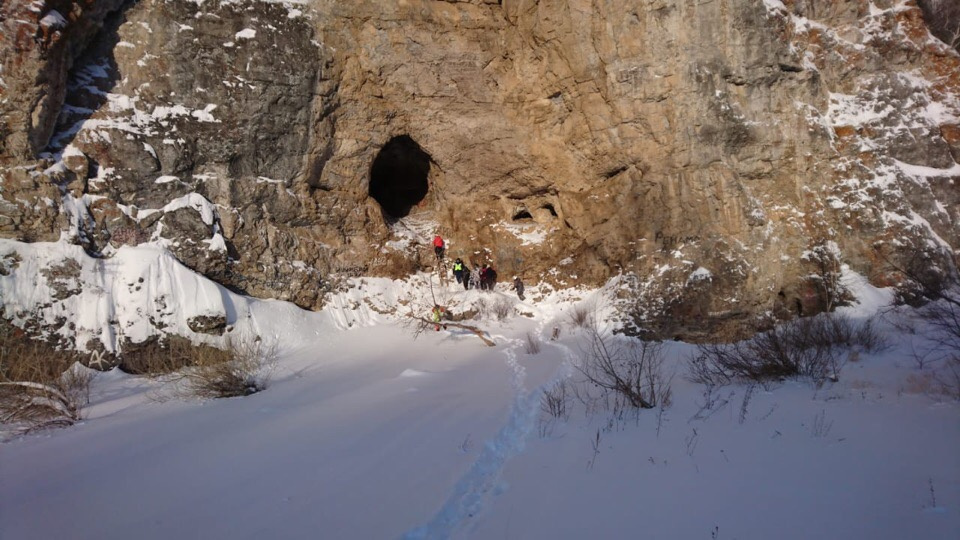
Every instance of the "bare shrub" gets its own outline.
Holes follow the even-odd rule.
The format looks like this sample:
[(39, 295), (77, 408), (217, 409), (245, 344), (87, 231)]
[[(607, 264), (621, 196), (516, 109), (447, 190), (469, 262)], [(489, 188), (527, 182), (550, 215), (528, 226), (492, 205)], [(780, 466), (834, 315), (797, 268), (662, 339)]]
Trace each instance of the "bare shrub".
[(908, 394), (936, 395), (938, 392), (937, 384), (932, 373), (923, 373), (921, 374), (909, 374), (904, 381), (900, 390)]
[(746, 389), (741, 404), (738, 420), (741, 425), (746, 421), (747, 416), (750, 402), (755, 391), (757, 386), (756, 384), (749, 384)]
[(841, 280), (841, 272), (840, 251), (835, 242), (823, 239), (819, 239), (811, 249), (804, 253), (802, 258), (812, 264), (815, 270), (807, 277), (817, 288), (823, 303), (824, 310), (830, 312), (837, 306), (846, 302), (850, 295), (843, 286)]
[(68, 353), (57, 351), (45, 343), (31, 340), (5, 323), (0, 328), (0, 423), (12, 426), (18, 431), (26, 432), (49, 427), (70, 425), (82, 419), (83, 408), (89, 403), (89, 388), (94, 372), (81, 366), (71, 366), (75, 358)]
[(566, 381), (561, 380), (548, 389), (544, 391), (541, 397), (541, 411), (553, 418), (567, 420), (569, 417), (568, 405), (569, 399), (567, 392), (568, 388)]
[(170, 335), (162, 341), (157, 340), (149, 343), (139, 344), (122, 351), (120, 368), (127, 373), (152, 377), (159, 377), (176, 372), (196, 364), (198, 356), (218, 357), (225, 362), (229, 357), (228, 352), (203, 344), (195, 344), (189, 340), (180, 336)]
[(946, 359), (945, 365), (936, 371), (933, 376), (939, 386), (938, 390), (940, 394), (948, 396), (956, 400), (960, 400), (960, 354), (956, 354)]
[(905, 301), (912, 300), (911, 305), (918, 306), (917, 316), (923, 322), (918, 331), (928, 342), (912, 352), (919, 369), (923, 369), (928, 365), (934, 367), (933, 376), (939, 385), (938, 392), (960, 400), (960, 293), (957, 270), (952, 264), (950, 254), (936, 253), (917, 255), (902, 264), (886, 261), (903, 279), (898, 287), (898, 300)]
[(569, 323), (576, 327), (582, 328), (586, 328), (591, 326), (595, 326), (595, 313), (596, 311), (594, 307), (583, 303), (573, 306), (567, 314), (567, 319)]
[(510, 301), (504, 298), (500, 298), (491, 306), (491, 310), (497, 319), (499, 321), (503, 321), (510, 315), (513, 310), (513, 307)]
[(535, 334), (529, 331), (526, 335), (525, 348), (525, 352), (532, 355), (539, 354), (541, 350), (542, 345), (539, 337)]
[(188, 357), (187, 367), (176, 372), (158, 376), (170, 386), (158, 391), (152, 398), (162, 402), (172, 397), (185, 399), (196, 397), (206, 399), (249, 396), (266, 388), (276, 362), (276, 347), (263, 344), (257, 337), (256, 339), (231, 342), (226, 350), (205, 346), (174, 346), (178, 355), (182, 354)]
[(697, 402), (698, 410), (690, 419), (690, 421), (697, 420), (706, 420), (730, 404), (735, 395), (735, 391), (731, 391), (725, 395), (721, 392), (722, 388), (714, 385), (707, 384), (702, 394), (702, 403)]
[[(265, 389), (276, 361), (276, 348), (263, 345), (263, 341), (242, 341), (232, 343), (227, 352), (209, 348), (199, 349), (194, 361), (195, 367), (185, 370), (184, 375), (187, 390), (193, 395), (202, 398), (222, 398), (247, 396)], [(226, 360), (223, 356), (222, 352), (226, 352)]]
[(960, 295), (949, 294), (940, 299), (925, 306), (920, 310), (919, 315), (927, 324), (929, 328), (927, 335), (935, 344), (937, 348), (951, 355), (960, 354)]
[(599, 453), (601, 445), (601, 430), (597, 429), (595, 437), (591, 441), (592, 451), (593, 449), (593, 454), (587, 465), (587, 469), (590, 470), (594, 465)]
[(591, 384), (614, 393), (625, 400), (631, 407), (639, 409), (651, 409), (659, 405), (668, 406), (671, 398), (671, 377), (664, 375), (664, 359), (661, 342), (633, 340), (627, 345), (620, 340), (604, 336), (597, 329), (590, 327), (590, 343), (589, 350), (583, 352), (581, 364), (577, 368)]
[(491, 306), (486, 298), (481, 297), (477, 301), (475, 305), (478, 314), (477, 319), (481, 319), (486, 317), (490, 315), (491, 310)]
[(690, 377), (693, 381), (713, 386), (727, 384), (738, 379), (763, 383), (769, 381), (795, 377), (808, 377), (819, 385), (829, 378), (835, 380), (847, 358), (842, 352), (849, 351), (875, 352), (886, 346), (885, 341), (876, 329), (873, 319), (857, 323), (846, 317), (825, 314), (815, 317), (799, 319), (757, 335), (748, 340), (730, 344), (703, 344), (689, 361)]

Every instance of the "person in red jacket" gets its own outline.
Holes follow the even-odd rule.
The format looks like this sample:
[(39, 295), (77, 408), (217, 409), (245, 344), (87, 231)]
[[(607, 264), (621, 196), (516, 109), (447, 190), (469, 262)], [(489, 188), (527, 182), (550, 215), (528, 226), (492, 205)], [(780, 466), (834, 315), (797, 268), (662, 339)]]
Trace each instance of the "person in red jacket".
[(433, 240), (433, 244), (436, 256), (439, 261), (443, 259), (445, 246), (443, 239), (440, 235), (436, 235)]

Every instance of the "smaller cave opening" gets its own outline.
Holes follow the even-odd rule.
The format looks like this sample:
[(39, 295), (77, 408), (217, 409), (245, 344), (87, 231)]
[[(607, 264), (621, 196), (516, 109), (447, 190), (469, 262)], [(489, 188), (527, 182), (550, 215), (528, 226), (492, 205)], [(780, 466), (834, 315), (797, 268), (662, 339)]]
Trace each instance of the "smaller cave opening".
[(512, 219), (515, 221), (531, 220), (534, 218), (528, 210), (524, 208), (515, 213)]
[(399, 135), (390, 139), (377, 154), (371, 166), (369, 186), (369, 195), (378, 202), (387, 221), (395, 221), (407, 216), (413, 208), (425, 198), (429, 189), (428, 177), (431, 165), (431, 157), (408, 135)]
[(621, 166), (609, 170), (603, 173), (603, 179), (610, 179), (622, 173), (629, 168), (626, 166)]
[(548, 203), (541, 206), (541, 209), (548, 210), (552, 217), (558, 217), (558, 215), (553, 205)]
[(99, 162), (92, 158), (88, 157), (88, 161), (87, 176), (88, 179), (94, 179), (98, 177), (100, 173), (100, 167)]

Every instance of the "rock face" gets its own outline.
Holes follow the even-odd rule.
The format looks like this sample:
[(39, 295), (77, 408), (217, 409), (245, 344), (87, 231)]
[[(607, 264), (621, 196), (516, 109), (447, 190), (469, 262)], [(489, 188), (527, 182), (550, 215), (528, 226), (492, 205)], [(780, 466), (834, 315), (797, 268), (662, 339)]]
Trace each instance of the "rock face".
[(922, 10), (926, 21), (932, 33), (942, 41), (960, 51), (960, 4), (951, 0), (918, 0), (918, 5)]
[(239, 291), (316, 308), (344, 275), (403, 275), (429, 265), (434, 232), (448, 239), (448, 255), (497, 267), (501, 276), (562, 286), (595, 285), (624, 274), (624, 302), (639, 327), (655, 334), (681, 337), (728, 336), (775, 320), (830, 309), (841, 297), (834, 284), (842, 264), (883, 286), (895, 279), (888, 264), (920, 259), (945, 276), (955, 273), (960, 237), (960, 54), (931, 34), (915, 1), (866, 0), (612, 0), (602, 3), (570, 0), (306, 2), (143, 0), (136, 2), (11, 2), (4, 6), (2, 67), (0, 235), (31, 241), (66, 238), (105, 258), (123, 245), (162, 242), (185, 264)]

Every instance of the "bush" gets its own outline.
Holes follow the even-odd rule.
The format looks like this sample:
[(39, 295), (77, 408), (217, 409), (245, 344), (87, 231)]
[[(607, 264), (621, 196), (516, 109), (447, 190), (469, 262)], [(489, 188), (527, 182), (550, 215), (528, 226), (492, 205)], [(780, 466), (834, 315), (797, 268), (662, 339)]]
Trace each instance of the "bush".
[(595, 307), (585, 304), (577, 304), (571, 308), (567, 315), (568, 320), (574, 327), (585, 328), (595, 326), (595, 319), (596, 311)]
[(225, 362), (230, 359), (230, 352), (202, 344), (195, 344), (189, 340), (180, 336), (169, 335), (162, 341), (155, 339), (145, 343), (125, 345), (121, 354), (122, 360), (120, 367), (125, 372), (136, 375), (144, 375), (152, 377), (158, 377), (177, 372), (191, 366), (195, 366), (201, 359), (208, 363)]
[(897, 303), (906, 303), (919, 308), (917, 312), (919, 319), (923, 321), (920, 332), (927, 341), (919, 350), (914, 352), (914, 359), (921, 370), (927, 364), (935, 366), (933, 376), (939, 385), (938, 392), (960, 400), (960, 277), (949, 250), (939, 250), (932, 252), (921, 252), (900, 264), (887, 260), (888, 264), (901, 278), (898, 288)]
[(664, 375), (663, 368), (664, 360), (661, 343), (637, 340), (625, 345), (623, 341), (603, 336), (599, 331), (591, 327), (589, 350), (583, 352), (580, 365), (576, 367), (584, 376), (588, 382), (625, 400), (628, 405), (637, 409), (650, 409), (656, 407), (669, 405), (671, 394), (671, 378)]
[(569, 417), (568, 405), (569, 399), (567, 395), (567, 386), (566, 381), (562, 380), (554, 384), (551, 388), (544, 390), (541, 399), (541, 411), (548, 416), (553, 418), (567, 420)]
[(828, 378), (835, 379), (846, 360), (842, 353), (846, 351), (876, 352), (886, 345), (875, 328), (873, 320), (856, 323), (845, 317), (828, 314), (810, 318), (798, 319), (744, 341), (731, 344), (699, 344), (697, 354), (690, 359), (691, 380), (709, 385), (723, 385), (737, 379), (761, 382), (797, 377), (809, 377), (819, 385)]
[(227, 349), (220, 349), (204, 345), (194, 345), (186, 340), (175, 340), (163, 351), (174, 360), (158, 360), (149, 365), (162, 366), (178, 364), (187, 366), (174, 372), (156, 375), (162, 382), (170, 383), (152, 394), (151, 398), (161, 402), (173, 398), (187, 399), (192, 398), (207, 399), (248, 396), (266, 388), (276, 362), (276, 348), (266, 346), (257, 338), (252, 341), (230, 342)]
[(960, 295), (954, 290), (945, 292), (941, 298), (919, 309), (919, 316), (926, 323), (922, 333), (928, 342), (923, 348), (922, 354), (934, 367), (934, 377), (939, 385), (939, 393), (950, 396), (960, 401)]
[(492, 309), (493, 314), (495, 315), (498, 321), (503, 321), (509, 316), (513, 309), (512, 303), (508, 300), (504, 298), (500, 298), (493, 304)]
[(30, 339), (4, 321), (0, 326), (0, 423), (14, 426), (17, 431), (27, 432), (48, 427), (71, 425), (82, 418), (83, 408), (89, 403), (89, 387), (94, 373), (81, 366), (71, 366), (75, 360), (73, 354), (57, 351), (46, 343)]
[(528, 332), (526, 336), (525, 349), (525, 353), (532, 355), (539, 354), (541, 350), (541, 342), (538, 336), (531, 332)]
[(193, 366), (182, 371), (180, 377), (182, 384), (181, 389), (189, 395), (206, 399), (248, 396), (266, 388), (276, 360), (276, 351), (274, 347), (265, 347), (261, 341), (243, 341), (231, 343), (229, 350), (223, 351), (208, 347), (194, 348)]
[(939, 392), (944, 395), (948, 395), (954, 399), (960, 401), (960, 354), (956, 354), (946, 359), (945, 365), (941, 369), (937, 371), (934, 377), (939, 386)]

